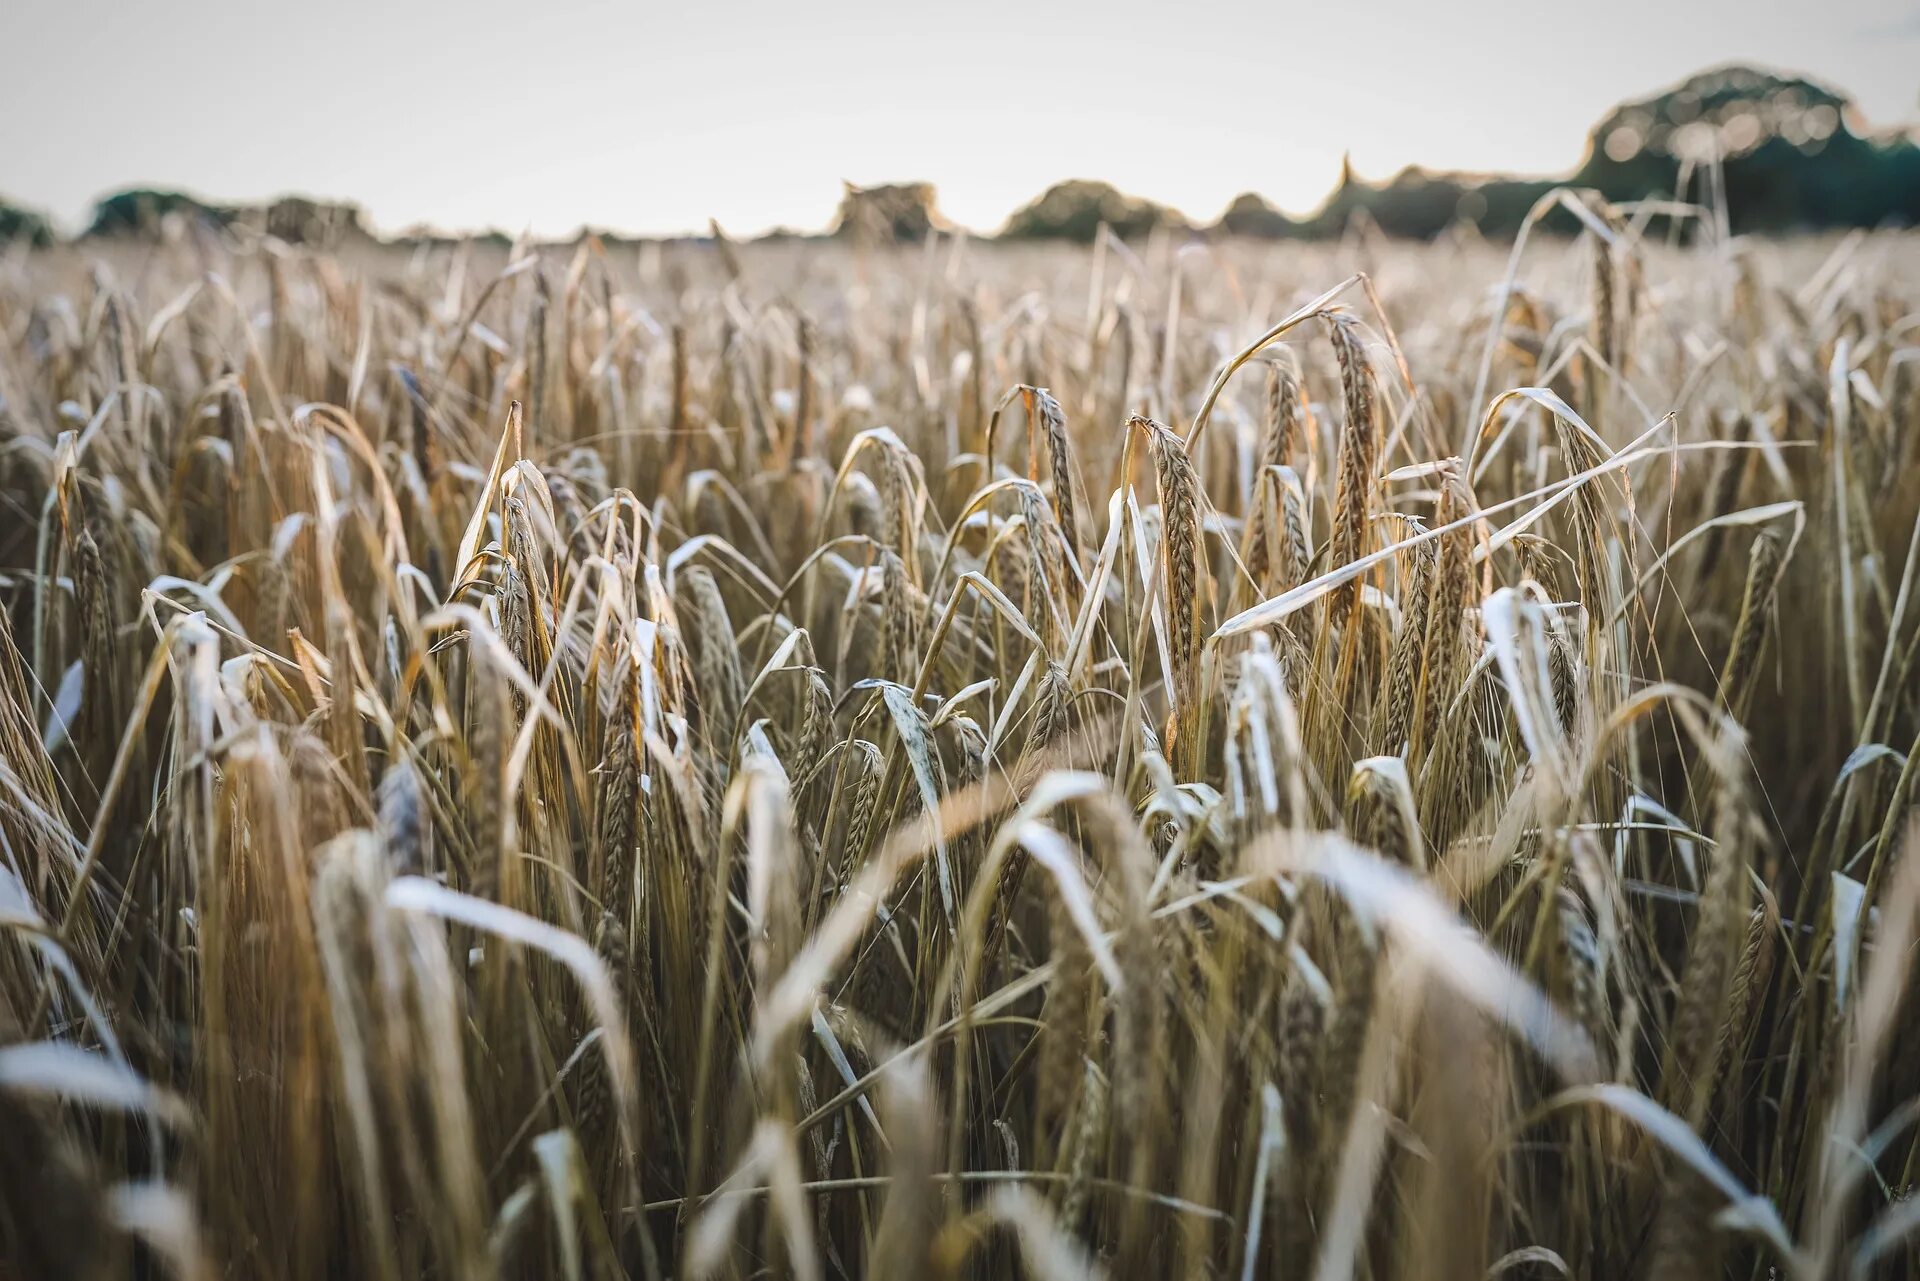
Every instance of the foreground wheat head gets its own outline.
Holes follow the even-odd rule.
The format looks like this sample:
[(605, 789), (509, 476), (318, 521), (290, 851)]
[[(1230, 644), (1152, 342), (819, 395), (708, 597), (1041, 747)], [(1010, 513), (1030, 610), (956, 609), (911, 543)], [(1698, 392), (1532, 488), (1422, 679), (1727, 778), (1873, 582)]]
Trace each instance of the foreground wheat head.
[(0, 262), (0, 1243), (20, 1277), (1529, 1277), (1898, 1276), (1917, 1264), (1920, 1073), (1907, 979), (1920, 916), (1915, 780), (1920, 754), (1920, 242), (1895, 235), (1751, 247), (1566, 193), (1586, 229), (1576, 243), (1192, 247), (707, 245), (436, 246), (342, 257), (179, 230), (151, 244), (22, 252)]

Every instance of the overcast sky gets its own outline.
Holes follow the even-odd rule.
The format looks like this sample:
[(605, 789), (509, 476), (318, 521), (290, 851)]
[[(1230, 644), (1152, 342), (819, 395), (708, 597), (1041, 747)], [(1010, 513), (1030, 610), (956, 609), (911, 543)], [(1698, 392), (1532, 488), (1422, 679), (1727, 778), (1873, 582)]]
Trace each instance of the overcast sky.
[(563, 235), (584, 223), (638, 233), (700, 229), (710, 216), (742, 235), (780, 224), (818, 228), (831, 218), (843, 181), (933, 180), (949, 217), (985, 230), (1057, 179), (1094, 176), (1210, 220), (1236, 192), (1256, 189), (1295, 212), (1312, 208), (1335, 181), (1344, 150), (1363, 176), (1384, 177), (1406, 164), (1551, 174), (1577, 164), (1586, 130), (1615, 101), (1652, 92), (1708, 64), (1741, 59), (1806, 73), (1856, 97), (1876, 126), (1920, 117), (1920, 5), (1913, 0), (1557, 0), (1396, 0), (1392, 3), (1031, 0), (609, 3), (592, 0), (283, 3), (269, 0), (0, 0), (0, 193), (77, 226), (98, 194), (128, 184), (165, 185), (235, 202), (295, 191), (358, 201), (384, 230), (417, 222)]

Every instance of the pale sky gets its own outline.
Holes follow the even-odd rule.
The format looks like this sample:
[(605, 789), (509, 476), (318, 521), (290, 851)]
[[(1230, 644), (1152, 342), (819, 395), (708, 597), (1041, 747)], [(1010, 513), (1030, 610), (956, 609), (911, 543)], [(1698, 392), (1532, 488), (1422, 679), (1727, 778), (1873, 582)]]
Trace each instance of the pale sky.
[(949, 217), (986, 231), (1056, 180), (1093, 176), (1210, 221), (1238, 191), (1256, 190), (1297, 213), (1312, 209), (1334, 183), (1344, 150), (1364, 177), (1384, 178), (1405, 164), (1552, 174), (1577, 164), (1587, 128), (1619, 99), (1647, 94), (1710, 64), (1741, 59), (1808, 74), (1856, 97), (1875, 126), (1920, 118), (1920, 3), (1915, 0), (1530, 0), (1140, 2), (1136, 0), (975, 0), (953, 4), (556, 0), (288, 3), (269, 0), (0, 0), (0, 194), (80, 226), (94, 197), (127, 184), (179, 187), (218, 201), (249, 201), (291, 191), (358, 201), (381, 230), (421, 223), (563, 236), (582, 224), (650, 234), (702, 229), (710, 216), (740, 235), (781, 224), (817, 229), (831, 220), (843, 181), (933, 180)]

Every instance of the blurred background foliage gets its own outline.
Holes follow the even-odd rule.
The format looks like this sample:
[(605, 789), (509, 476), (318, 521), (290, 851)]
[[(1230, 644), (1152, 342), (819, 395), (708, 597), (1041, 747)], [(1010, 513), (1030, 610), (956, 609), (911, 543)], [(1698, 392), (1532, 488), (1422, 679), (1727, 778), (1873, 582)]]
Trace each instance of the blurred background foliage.
[[(1163, 229), (1187, 234), (1312, 239), (1336, 237), (1358, 222), (1399, 238), (1428, 239), (1463, 226), (1495, 239), (1514, 236), (1546, 193), (1565, 185), (1594, 189), (1615, 205), (1677, 200), (1722, 212), (1732, 233), (1785, 233), (1912, 224), (1920, 220), (1920, 150), (1911, 129), (1870, 130), (1850, 98), (1810, 80), (1737, 65), (1707, 70), (1666, 91), (1617, 106), (1589, 132), (1581, 162), (1570, 175), (1536, 177), (1440, 172), (1410, 166), (1383, 182), (1369, 182), (1348, 168), (1318, 211), (1296, 218), (1251, 191), (1236, 197), (1215, 224), (1197, 224), (1175, 209), (1086, 178), (1060, 182), (1014, 212), (998, 234), (1005, 238), (1092, 242), (1102, 224), (1125, 240)], [(136, 188), (113, 193), (98, 201), (82, 237), (154, 234), (169, 217), (212, 229), (252, 228), (293, 244), (326, 247), (371, 234), (358, 207), (291, 196), (258, 205), (217, 205), (177, 191)], [(917, 242), (950, 225), (940, 212), (933, 183), (905, 182), (861, 188), (848, 183), (831, 234), (868, 242)], [(55, 232), (43, 214), (0, 201), (0, 240), (50, 244)], [(1547, 231), (1575, 231), (1575, 215), (1558, 206), (1540, 218)], [(438, 235), (414, 228), (394, 238), (409, 244)]]

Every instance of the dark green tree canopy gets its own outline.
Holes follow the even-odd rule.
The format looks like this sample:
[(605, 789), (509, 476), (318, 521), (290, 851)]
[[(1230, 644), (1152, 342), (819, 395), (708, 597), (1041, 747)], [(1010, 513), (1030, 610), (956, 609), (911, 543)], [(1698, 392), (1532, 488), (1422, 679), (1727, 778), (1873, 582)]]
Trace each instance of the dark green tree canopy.
[(177, 216), (209, 228), (247, 227), (292, 244), (319, 246), (337, 244), (341, 239), (367, 235), (361, 210), (356, 205), (321, 201), (302, 196), (284, 196), (260, 205), (218, 205), (177, 190), (129, 189), (102, 198), (97, 202), (85, 236), (150, 235), (157, 231), (168, 216)]
[(1087, 243), (1092, 242), (1102, 221), (1123, 238), (1142, 236), (1159, 227), (1185, 228), (1185, 219), (1174, 210), (1140, 198), (1127, 196), (1105, 182), (1075, 180), (1057, 184), (1012, 215), (1001, 234), (1013, 239), (1063, 239)]
[(208, 203), (180, 191), (134, 188), (113, 193), (98, 200), (84, 234), (89, 237), (150, 234), (156, 232), (168, 214), (180, 214), (193, 221), (216, 227), (225, 227), (234, 220), (237, 210)]
[(39, 212), (0, 199), (0, 245), (23, 240), (36, 246), (50, 244), (53, 239), (52, 228), (47, 218)]
[[(1595, 188), (1615, 203), (1677, 196), (1700, 203), (1708, 170), (1718, 167), (1734, 232), (1788, 232), (1920, 223), (1920, 148), (1904, 133), (1869, 136), (1851, 100), (1815, 82), (1741, 66), (1726, 66), (1701, 73), (1663, 93), (1617, 106), (1589, 132), (1580, 166), (1569, 177), (1541, 179), (1432, 172), (1410, 166), (1382, 185), (1369, 184), (1344, 169), (1340, 184), (1316, 214), (1299, 224), (1268, 223), (1272, 231), (1236, 214), (1243, 196), (1219, 225), (1233, 234), (1335, 236), (1362, 210), (1389, 235), (1431, 238), (1455, 222), (1470, 223), (1487, 235), (1512, 236), (1539, 198), (1561, 184)], [(1557, 210), (1546, 222), (1550, 229), (1571, 231), (1573, 216)]]

